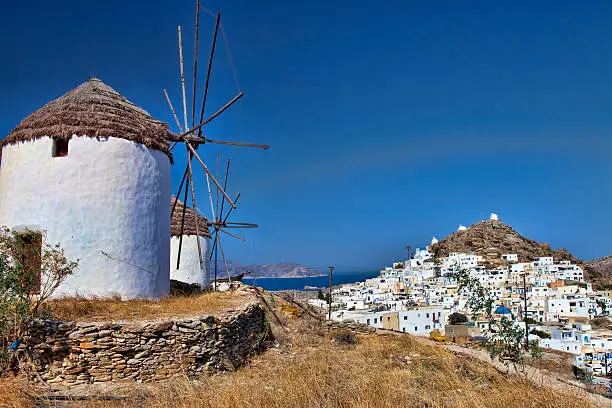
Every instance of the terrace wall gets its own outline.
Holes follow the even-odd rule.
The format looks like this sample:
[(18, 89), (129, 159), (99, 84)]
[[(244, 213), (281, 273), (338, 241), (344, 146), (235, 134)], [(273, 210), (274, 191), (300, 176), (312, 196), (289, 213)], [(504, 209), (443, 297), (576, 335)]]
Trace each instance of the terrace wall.
[(269, 333), (269, 327), (263, 308), (257, 304), (250, 304), (239, 310), (220, 317), (205, 315), (194, 318), (170, 319), (151, 322), (111, 322), (89, 323), (50, 321), (36, 321), (18, 351), (22, 367), (33, 380), (68, 385), (113, 381), (156, 381), (178, 376), (196, 377), (205, 373), (237, 370), (250, 356), (261, 350), (263, 344)]

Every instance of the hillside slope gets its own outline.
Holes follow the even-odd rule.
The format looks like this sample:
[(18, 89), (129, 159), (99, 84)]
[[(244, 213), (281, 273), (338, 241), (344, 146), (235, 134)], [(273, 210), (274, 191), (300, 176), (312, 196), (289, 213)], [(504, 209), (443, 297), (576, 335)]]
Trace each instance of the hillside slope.
[(586, 272), (587, 270), (592, 281), (596, 282), (600, 288), (612, 288), (612, 255), (608, 255), (601, 258), (596, 259), (585, 262), (584, 266)]
[[(200, 407), (217, 408), (307, 408), (440, 407), (466, 408), (471, 407), (512, 408), (536, 407), (573, 408), (606, 406), (581, 389), (567, 385), (567, 390), (552, 388), (519, 375), (506, 375), (486, 362), (473, 357), (448, 351), (443, 347), (403, 333), (358, 333), (352, 336), (342, 329), (333, 329), (323, 323), (315, 310), (307, 313), (293, 302), (288, 303), (282, 298), (263, 291), (262, 298), (272, 306), (270, 324), (274, 334), (271, 349), (254, 357), (236, 372), (219, 375), (199, 377), (197, 381), (191, 381), (184, 375), (158, 383), (109, 382), (77, 386), (62, 392), (61, 396), (67, 395), (66, 407), (115, 408), (143, 407), (182, 408)], [(13, 379), (0, 379), (0, 406), (32, 408), (56, 403), (45, 398), (54, 391), (47, 387), (32, 387)]]
[(546, 243), (540, 243), (522, 236), (508, 225), (500, 221), (492, 220), (487, 220), (472, 225), (466, 230), (454, 232), (437, 243), (431, 246), (431, 251), (438, 257), (443, 257), (452, 252), (459, 252), (474, 253), (485, 256), (493, 257), (508, 253), (518, 254), (520, 262), (527, 262), (536, 257), (551, 256), (558, 260), (568, 260), (580, 264), (581, 260), (571, 255), (565, 248), (553, 249)]

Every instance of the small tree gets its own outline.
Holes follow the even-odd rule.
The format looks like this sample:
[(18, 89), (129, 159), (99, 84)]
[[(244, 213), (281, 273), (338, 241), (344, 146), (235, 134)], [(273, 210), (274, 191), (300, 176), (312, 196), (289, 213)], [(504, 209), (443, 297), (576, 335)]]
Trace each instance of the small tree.
[[(76, 270), (79, 262), (68, 260), (59, 244), (51, 245), (46, 242), (44, 234), (29, 231), (19, 234), (6, 227), (0, 227), (0, 372), (12, 363), (12, 353), (21, 342), (32, 320), (38, 318), (44, 313), (42, 306), (64, 280)], [(37, 235), (41, 247), (33, 249), (25, 244)], [(40, 265), (27, 264), (26, 260), (31, 258), (40, 259)]]
[(551, 338), (551, 334), (547, 332), (540, 330), (536, 329), (532, 329), (530, 333), (531, 334), (537, 335), (539, 338), (544, 339), (549, 339)]
[(317, 296), (318, 299), (321, 300), (326, 300), (326, 296), (325, 295), (321, 289), (319, 289)]
[(607, 306), (606, 302), (602, 299), (597, 299), (596, 302), (596, 304), (600, 307), (601, 311), (601, 315), (606, 315), (607, 313)]
[(461, 313), (457, 312), (456, 312), (449, 315), (449, 324), (454, 325), (468, 322), (468, 320), (467, 316)]
[(466, 305), (472, 312), (474, 320), (476, 320), (484, 314), (489, 321), (489, 330), (491, 325), (490, 323), (492, 319), (494, 302), (489, 288), (482, 285), (479, 280), (471, 276), (468, 269), (460, 269), (454, 272), (454, 276), (457, 281), (459, 292), (467, 296), (468, 298)]
[(468, 270), (460, 269), (455, 274), (460, 292), (468, 297), (466, 306), (470, 308), (476, 320), (480, 315), (485, 315), (489, 321), (488, 328), (484, 333), (487, 340), (483, 343), (492, 360), (497, 359), (508, 367), (511, 363), (516, 371), (524, 371), (524, 352), (528, 352), (535, 358), (541, 357), (542, 353), (537, 341), (528, 342), (527, 350), (522, 349), (523, 339), (527, 334), (510, 319), (504, 316), (497, 320), (493, 319), (493, 313), (494, 301), (489, 288), (482, 285), (478, 279), (471, 277)]

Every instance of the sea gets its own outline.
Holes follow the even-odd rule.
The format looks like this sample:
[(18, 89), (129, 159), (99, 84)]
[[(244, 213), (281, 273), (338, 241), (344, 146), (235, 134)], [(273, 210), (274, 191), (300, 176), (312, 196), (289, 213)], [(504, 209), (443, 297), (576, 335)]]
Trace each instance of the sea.
[[(322, 276), (290, 278), (243, 278), (244, 283), (262, 288), (269, 291), (288, 290), (312, 290), (316, 291), (320, 289), (324, 289), (329, 287), (329, 275)], [(359, 282), (378, 276), (380, 271), (373, 271), (369, 272), (333, 272), (333, 286), (344, 284)]]

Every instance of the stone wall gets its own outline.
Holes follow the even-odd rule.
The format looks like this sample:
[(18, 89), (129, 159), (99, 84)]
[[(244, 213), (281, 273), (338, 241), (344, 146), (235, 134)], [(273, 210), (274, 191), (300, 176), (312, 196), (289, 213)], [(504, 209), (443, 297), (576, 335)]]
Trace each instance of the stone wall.
[(235, 370), (253, 354), (262, 349), (262, 345), (269, 333), (269, 327), (263, 308), (258, 304), (251, 304), (238, 311), (222, 316), (203, 315), (196, 318), (171, 319), (151, 322), (87, 323), (62, 322), (46, 320), (35, 322), (19, 350), (21, 364), (33, 379), (68, 385), (112, 381), (132, 381), (161, 380), (176, 376), (196, 377), (205, 373)]

